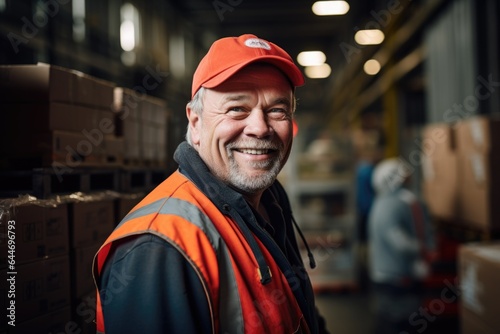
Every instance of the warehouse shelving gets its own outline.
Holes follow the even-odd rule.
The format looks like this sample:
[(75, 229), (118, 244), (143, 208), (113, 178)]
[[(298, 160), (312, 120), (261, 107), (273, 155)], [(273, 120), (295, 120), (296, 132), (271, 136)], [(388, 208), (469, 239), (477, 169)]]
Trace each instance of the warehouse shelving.
[[(333, 154), (323, 154), (313, 157), (301, 149), (302, 143), (300, 138), (296, 138), (296, 143), (288, 161), (280, 177), (288, 193), (294, 215), (315, 257), (317, 267), (313, 269), (306, 266), (308, 271), (315, 291), (339, 291), (356, 289), (358, 285), (357, 279), (358, 275), (356, 256), (356, 229), (354, 207), (354, 196), (355, 192), (353, 177), (349, 170), (350, 165), (348, 147)], [(306, 256), (305, 249), (302, 249), (304, 260)], [(321, 159), (319, 163), (315, 158)]]

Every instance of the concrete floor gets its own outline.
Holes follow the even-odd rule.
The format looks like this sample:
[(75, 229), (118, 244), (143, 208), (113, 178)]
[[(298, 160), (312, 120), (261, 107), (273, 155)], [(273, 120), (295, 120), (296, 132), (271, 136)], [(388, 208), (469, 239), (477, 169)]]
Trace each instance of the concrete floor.
[(331, 334), (357, 334), (372, 333), (373, 323), (373, 317), (370, 310), (368, 297), (366, 293), (352, 292), (345, 292), (343, 293), (321, 293), (316, 295), (316, 303), (320, 312), (325, 319), (327, 324), (327, 328)]
[[(373, 333), (374, 317), (370, 307), (371, 300), (369, 291), (348, 291), (344, 292), (324, 292), (316, 294), (316, 303), (320, 312), (326, 320), (327, 327), (331, 334), (369, 334)], [(434, 321), (427, 323), (425, 327), (415, 327), (414, 333), (435, 334), (459, 334), (458, 324), (456, 317), (448, 317), (442, 316), (436, 318)], [(405, 333), (394, 333), (397, 334), (407, 334)]]

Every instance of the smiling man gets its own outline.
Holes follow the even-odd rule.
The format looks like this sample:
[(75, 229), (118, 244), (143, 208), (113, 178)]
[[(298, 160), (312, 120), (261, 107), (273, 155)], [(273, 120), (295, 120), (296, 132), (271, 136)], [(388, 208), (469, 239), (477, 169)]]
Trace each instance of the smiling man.
[(243, 194), (254, 208), (259, 208), (260, 196), (264, 190), (271, 186), (286, 161), (290, 151), (292, 142), (292, 106), (293, 94), (288, 80), (282, 72), (273, 66), (265, 64), (252, 64), (244, 68), (216, 88), (210, 89), (201, 88), (204, 110), (187, 108), (190, 124), (190, 142), (196, 149), (213, 174), (221, 180)]
[(293, 138), (292, 121), (295, 108), (295, 88), (305, 83), (302, 74), (288, 54), (276, 45), (252, 35), (223, 38), (215, 42), (200, 63), (193, 77), (192, 98), (185, 110), (189, 122), (185, 142), (179, 144), (174, 157), (180, 168), (153, 191), (126, 216), (97, 253), (94, 263), (94, 274), (98, 289), (97, 326), (100, 333), (326, 333), (324, 324), (315, 307), (313, 292), (295, 238), (295, 224), (286, 194), (276, 178), (290, 154)]

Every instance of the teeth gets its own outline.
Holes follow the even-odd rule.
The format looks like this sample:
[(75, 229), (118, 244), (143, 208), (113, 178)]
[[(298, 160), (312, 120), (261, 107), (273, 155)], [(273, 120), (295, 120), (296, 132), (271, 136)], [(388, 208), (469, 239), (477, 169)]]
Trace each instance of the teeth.
[(268, 152), (268, 150), (260, 149), (243, 149), (239, 151), (243, 152), (241, 153), (257, 155), (262, 154), (267, 154)]

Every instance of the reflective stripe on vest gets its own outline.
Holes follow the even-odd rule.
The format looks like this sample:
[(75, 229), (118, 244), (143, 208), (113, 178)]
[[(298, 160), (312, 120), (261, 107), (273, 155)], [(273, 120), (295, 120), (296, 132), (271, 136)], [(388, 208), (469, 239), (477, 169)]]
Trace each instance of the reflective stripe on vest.
[[(99, 276), (113, 241), (135, 234), (152, 233), (162, 238), (180, 252), (191, 265), (198, 275), (205, 290), (211, 311), (213, 332), (224, 333), (239, 333), (308, 332), (307, 326), (286, 280), (268, 252), (266, 254), (275, 278), (267, 287), (261, 285), (256, 274), (257, 265), (248, 245), (242, 244), (242, 234), (230, 218), (226, 217), (191, 183), (179, 173), (175, 173), (165, 183), (165, 189), (175, 189), (173, 194), (167, 191), (159, 191), (162, 197), (167, 195), (171, 197), (154, 200), (155, 195), (140, 203), (132, 212), (125, 217), (98, 252), (94, 261), (95, 278)], [(98, 292), (97, 323), (99, 331), (104, 332), (104, 322), (99, 294)], [(204, 249), (199, 245), (205, 243)], [(148, 203), (141, 207), (142, 202)], [(190, 242), (195, 244), (192, 248)]]
[[(227, 249), (219, 234), (207, 216), (194, 205), (186, 201), (173, 198), (167, 199), (162, 199), (152, 203), (133, 212), (125, 217), (119, 226), (123, 226), (128, 221), (154, 213), (174, 215), (178, 216), (190, 222), (195, 225), (204, 232), (211, 244), (215, 252), (219, 253), (219, 266), (226, 268), (219, 271), (220, 275), (220, 303), (229, 306), (222, 309), (220, 316), (226, 320), (220, 326), (221, 333), (239, 333), (243, 332), (243, 319), (236, 281)], [(193, 268), (198, 274), (206, 290), (207, 290), (205, 280), (192, 260), (171, 240), (163, 234), (153, 233), (164, 239), (180, 251)], [(136, 231), (132, 234), (145, 233), (152, 233), (146, 229), (142, 231)], [(209, 302), (211, 298), (207, 295)]]

